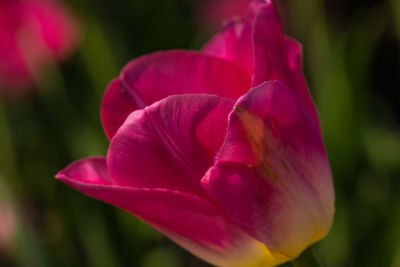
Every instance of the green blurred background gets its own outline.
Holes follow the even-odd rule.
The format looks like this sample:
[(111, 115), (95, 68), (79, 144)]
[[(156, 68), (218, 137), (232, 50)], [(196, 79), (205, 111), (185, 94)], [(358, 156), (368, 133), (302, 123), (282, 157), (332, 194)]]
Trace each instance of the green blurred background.
[[(88, 0), (71, 0), (66, 2), (80, 17), (83, 30), (83, 41), (77, 52), (66, 62), (48, 71), (44, 82), (30, 94), (22, 99), (2, 101), (0, 108), (0, 207), (3, 211), (2, 226), (6, 225), (6, 218), (15, 224), (8, 245), (0, 246), (0, 266), (61, 266), (117, 267), (122, 266), (157, 267), (209, 266), (183, 250), (151, 228), (123, 211), (87, 197), (53, 178), (56, 173), (72, 161), (88, 156), (107, 154), (108, 143), (100, 123), (99, 110), (102, 96), (108, 84), (129, 60), (149, 52), (176, 48), (199, 49), (216, 30), (202, 28), (195, 14), (203, 0), (116, 0), (110, 1)], [(285, 32), (301, 41), (304, 47), (305, 74), (318, 108), (333, 172), (337, 200), (334, 226), (329, 236), (314, 246), (317, 256), (325, 267), (353, 266), (374, 267), (381, 266), (400, 267), (400, 4), (399, 0), (374, 1), (370, 0), (281, 0), (280, 9)]]

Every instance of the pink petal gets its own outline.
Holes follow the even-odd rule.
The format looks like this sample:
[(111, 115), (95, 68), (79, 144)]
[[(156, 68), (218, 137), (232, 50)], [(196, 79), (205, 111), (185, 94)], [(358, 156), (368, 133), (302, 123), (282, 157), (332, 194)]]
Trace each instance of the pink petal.
[(17, 94), (26, 91), (29, 86), (37, 79), (41, 77), (42, 73), (48, 64), (52, 64), (56, 60), (61, 60), (66, 58), (76, 47), (79, 41), (79, 28), (75, 18), (69, 10), (58, 1), (44, 0), (33, 0), (29, 1), (0, 1), (0, 80), (1, 86), (8, 90), (8, 94)]
[[(110, 138), (114, 135), (119, 126), (117, 122), (123, 121), (127, 115), (126, 103), (131, 103), (130, 111), (142, 108), (166, 97), (171, 95), (184, 94), (215, 94), (223, 97), (227, 97), (235, 100), (247, 91), (250, 86), (250, 77), (245, 74), (236, 66), (218, 58), (205, 55), (197, 52), (175, 50), (177, 51), (159, 52), (138, 58), (127, 65), (121, 73), (119, 85), (120, 89), (115, 88), (115, 82), (107, 89), (113, 92), (107, 92), (104, 98), (104, 104), (102, 108), (103, 123), (106, 132)], [(123, 98), (124, 112), (120, 113), (119, 109), (112, 108), (118, 105)]]
[(215, 37), (207, 44), (203, 50), (204, 53), (219, 57), (236, 64), (242, 68), (248, 75), (252, 75), (252, 87), (257, 86), (265, 81), (274, 80), (279, 80), (285, 83), (299, 94), (316, 121), (318, 121), (317, 113), (303, 75), (302, 64), (302, 53), (300, 44), (293, 40), (283, 35), (278, 15), (272, 1), (260, 0), (254, 0), (251, 5), (247, 16), (238, 21), (233, 22), (227, 25), (222, 32)]
[(96, 184), (99, 185), (114, 184), (113, 180), (110, 175), (106, 162), (106, 157), (93, 157), (87, 158), (70, 164), (67, 168), (57, 174), (57, 178), (61, 178), (60, 179), (73, 177), (75, 182)]
[(245, 14), (248, 6), (251, 0), (237, 0), (233, 1), (229, 0), (207, 0), (203, 1), (199, 1), (199, 6), (197, 14), (199, 17), (199, 26), (202, 28), (209, 28), (212, 30), (219, 29), (223, 21), (231, 18), (237, 16), (241, 16)]
[(255, 65), (252, 86), (257, 86), (265, 81), (272, 80), (279, 80), (285, 83), (297, 92), (316, 121), (318, 122), (318, 118), (316, 110), (303, 75), (302, 66), (302, 54), (301, 45), (295, 41), (283, 35), (278, 15), (272, 1), (261, 8), (257, 14), (254, 26), (254, 51)]
[(303, 72), (303, 64), (302, 47), (300, 43), (295, 40), (285, 36), (284, 42), (286, 50), (288, 61), (288, 67), (290, 71), (291, 75), (291, 83), (293, 87), (298, 93), (308, 109), (314, 118), (319, 124), (318, 116), (316, 108), (310, 93)]
[[(111, 174), (119, 185), (135, 187), (158, 188), (165, 188), (200, 195), (205, 195), (199, 181), (206, 171), (212, 165), (213, 155), (220, 147), (223, 141), (227, 125), (227, 117), (233, 106), (233, 100), (210, 95), (181, 95), (169, 97), (142, 110), (137, 110), (130, 115), (112, 139), (108, 157), (108, 162)], [(219, 122), (218, 126), (213, 122)]]
[(263, 3), (263, 1), (252, 1), (252, 2), (246, 16), (240, 19), (232, 19), (231, 22), (226, 25), (223, 30), (207, 43), (201, 51), (206, 54), (222, 58), (239, 66), (247, 75), (252, 76), (254, 71), (254, 67), (253, 36), (253, 26), (255, 17)]
[(133, 188), (116, 185), (109, 177), (105, 160), (88, 158), (74, 163), (58, 174), (57, 178), (79, 191), (92, 197), (111, 204), (123, 209), (145, 221), (197, 256), (213, 264), (220, 266), (245, 266), (254, 262), (265, 262), (271, 265), (288, 259), (281, 255), (273, 255), (266, 249), (264, 245), (254, 240), (234, 225), (210, 202), (197, 196), (186, 193), (157, 188), (150, 189), (146, 188)]
[(225, 26), (221, 33), (217, 35), (206, 44), (202, 51), (203, 53), (214, 56), (222, 58), (237, 65), (250, 77), (252, 76), (254, 68), (253, 50), (252, 45), (251, 39), (252, 29), (249, 23), (243, 23), (243, 20), (233, 20)]
[(310, 244), (324, 237), (331, 227), (334, 209), (334, 194), (329, 164), (325, 151), (319, 127), (302, 101), (294, 91), (279, 82), (267, 82), (254, 89), (238, 100), (230, 116), (226, 139), (218, 154), (216, 163), (202, 179), (202, 184), (207, 192), (235, 223), (256, 239), (264, 243), (271, 249), (292, 257), (296, 256)]
[[(291, 80), (291, 75), (289, 71), (285, 46), (284, 43), (284, 39), (278, 14), (277, 13), (272, 1), (267, 1), (268, 3), (259, 8), (254, 20), (253, 31), (254, 65), (253, 81), (251, 85), (256, 86), (268, 80), (281, 80), (286, 82)], [(289, 83), (290, 87), (293, 84)]]
[(125, 90), (121, 83), (121, 80), (117, 78), (112, 81), (109, 86), (104, 96), (101, 108), (101, 117), (103, 125), (107, 136), (111, 139), (122, 124), (131, 112), (137, 109), (142, 108), (142, 105), (136, 103), (134, 96), (130, 95), (127, 90)]

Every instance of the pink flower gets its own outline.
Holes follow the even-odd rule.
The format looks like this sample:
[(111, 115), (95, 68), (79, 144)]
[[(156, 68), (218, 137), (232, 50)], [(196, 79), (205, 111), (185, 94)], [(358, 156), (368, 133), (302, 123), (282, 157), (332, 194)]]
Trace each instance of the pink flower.
[[(200, 28), (205, 28), (209, 30), (219, 30), (222, 24), (228, 21), (233, 18), (242, 16), (246, 14), (247, 8), (251, 2), (251, 0), (203, 0), (197, 2), (198, 8), (197, 6), (198, 23)], [(285, 12), (286, 0), (280, 0), (275, 2), (280, 13)]]
[(0, 252), (6, 252), (11, 249), (12, 245), (12, 243), (16, 228), (16, 216), (15, 211), (10, 203), (4, 202), (0, 202)]
[(177, 50), (146, 55), (131, 62), (122, 71), (120, 76), (111, 83), (104, 97), (101, 111), (104, 128), (111, 142), (107, 157), (89, 158), (73, 163), (57, 174), (57, 178), (83, 193), (121, 208), (142, 219), (197, 256), (217, 266), (272, 266), (292, 259), (313, 243), (325, 237), (331, 227), (334, 210), (334, 195), (330, 169), (322, 138), (316, 110), (302, 74), (301, 47), (297, 42), (284, 36), (272, 1), (254, 0), (246, 17), (229, 25), (199, 52)]
[(199, 13), (198, 11), (199, 19), (199, 24), (204, 27), (205, 26), (211, 29), (219, 29), (221, 24), (221, 23), (234, 17), (245, 15), (251, 0), (204, 0), (198, 2), (199, 8)]
[(77, 24), (69, 10), (56, 0), (2, 0), (0, 3), (0, 88), (7, 91), (8, 94), (17, 94), (28, 89), (31, 84), (40, 76), (46, 66), (56, 60), (62, 60), (69, 56), (77, 44), (79, 37), (79, 32)]

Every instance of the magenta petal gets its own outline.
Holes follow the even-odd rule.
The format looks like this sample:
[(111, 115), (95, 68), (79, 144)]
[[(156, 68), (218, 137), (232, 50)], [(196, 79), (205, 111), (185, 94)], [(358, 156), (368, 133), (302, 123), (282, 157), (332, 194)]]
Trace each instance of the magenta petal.
[(264, 82), (264, 81), (273, 80), (289, 81), (289, 85), (291, 86), (291, 74), (289, 70), (287, 62), (286, 49), (284, 42), (284, 39), (278, 14), (272, 2), (268, 1), (265, 5), (261, 7), (255, 17), (253, 29), (253, 34), (255, 66), (253, 77), (252, 85), (256, 86)]
[[(130, 115), (112, 139), (108, 157), (110, 171), (117, 184), (126, 186), (154, 188), (166, 188), (200, 195), (204, 194), (199, 181), (206, 171), (212, 165), (213, 155), (220, 147), (224, 138), (227, 125), (227, 117), (233, 106), (233, 100), (210, 95), (181, 95), (166, 98), (142, 110), (137, 110)], [(212, 136), (213, 140), (207, 140), (208, 136)], [(216, 125), (213, 121), (221, 123)]]
[(319, 123), (317, 111), (314, 104), (307, 85), (303, 72), (303, 67), (302, 48), (301, 44), (295, 40), (288, 37), (285, 37), (284, 41), (286, 49), (288, 67), (290, 71), (292, 84), (298, 93), (312, 115), (316, 120)]
[(67, 168), (59, 172), (56, 177), (62, 180), (67, 179), (67, 182), (70, 177), (74, 177), (73, 178), (75, 182), (88, 183), (100, 185), (104, 185), (113, 183), (112, 179), (109, 173), (108, 168), (106, 164), (106, 157), (91, 157), (71, 163)]
[(240, 19), (234, 19), (224, 27), (222, 31), (218, 34), (205, 45), (202, 52), (206, 54), (222, 58), (237, 65), (246, 73), (251, 77), (254, 71), (254, 59), (253, 36), (254, 29), (253, 28), (254, 21), (259, 9), (266, 3), (262, 0), (256, 0), (251, 2), (251, 4), (246, 16)]
[(237, 0), (233, 1), (229, 0), (207, 0), (203, 1), (199, 1), (199, 7), (196, 13), (198, 13), (199, 17), (198, 23), (201, 28), (207, 28), (207, 26), (212, 30), (217, 29), (217, 30), (221, 27), (221, 23), (233, 17), (238, 16), (244, 15), (247, 10), (249, 4), (252, 0)]
[[(250, 86), (250, 76), (245, 74), (240, 68), (235, 65), (218, 58), (191, 51), (177, 51), (159, 52), (138, 58), (127, 65), (123, 70), (119, 79), (118, 88), (115, 83), (111, 84), (103, 100), (102, 117), (105, 130), (110, 138), (111, 138), (127, 115), (127, 110), (133, 110), (140, 109), (164, 98), (171, 95), (184, 94), (215, 94), (224, 97), (230, 98), (235, 100), (246, 92)], [(122, 99), (123, 107), (122, 113), (118, 106)]]
[(185, 193), (163, 189), (133, 188), (116, 185), (109, 176), (105, 159), (95, 158), (90, 158), (73, 163), (64, 170), (57, 174), (57, 178), (79, 191), (92, 197), (111, 204), (123, 209), (145, 221), (194, 254), (218, 266), (245, 266), (250, 263), (264, 261), (274, 262), (285, 260), (285, 258), (272, 256), (264, 246), (250, 237), (234, 225), (210, 202), (197, 196)]
[(110, 83), (103, 99), (101, 110), (101, 116), (102, 122), (104, 126), (105, 131), (109, 139), (113, 137), (115, 133), (122, 124), (128, 115), (134, 110), (142, 108), (142, 106), (135, 103), (133, 96), (130, 95), (128, 91), (125, 90), (121, 83), (121, 80), (117, 78)]
[(293, 257), (297, 255), (310, 244), (324, 237), (330, 228), (333, 216), (334, 194), (329, 164), (325, 151), (319, 127), (303, 102), (295, 92), (280, 82), (267, 82), (251, 90), (236, 103), (233, 111), (230, 115), (226, 139), (217, 156), (217, 161), (202, 180), (202, 184), (207, 192), (235, 223), (247, 231), (250, 235), (266, 244), (269, 248)]
[(302, 57), (301, 46), (295, 41), (289, 38), (284, 37), (282, 31), (278, 15), (272, 2), (260, 8), (256, 17), (254, 27), (254, 50), (255, 66), (252, 85), (257, 86), (265, 81), (272, 80), (279, 80), (285, 83), (297, 92), (316, 121), (318, 121), (317, 113), (309, 92), (307, 85), (303, 76), (302, 67)]
[(285, 83), (299, 94), (302, 100), (310, 111), (316, 121), (318, 121), (316, 110), (311, 97), (305, 80), (303, 76), (302, 63), (302, 53), (300, 44), (293, 40), (284, 36), (282, 32), (280, 20), (272, 1), (258, 0), (253, 0), (248, 13), (245, 17), (240, 20), (232, 22), (225, 27), (222, 32), (212, 39), (203, 49), (204, 53), (220, 57), (241, 67), (247, 74), (252, 76), (252, 87), (257, 86), (266, 81), (275, 80), (279, 80)]
[(232, 99), (236, 99), (248, 90), (250, 82), (249, 77), (244, 74), (238, 67), (218, 58), (209, 56), (194, 51), (174, 50), (176, 51), (158, 52), (137, 59), (128, 64), (121, 72), (121, 79), (127, 90), (133, 90), (142, 97), (144, 103), (148, 105), (171, 95), (182, 94), (214, 94)]
[[(289, 148), (304, 158), (311, 158), (316, 155), (326, 158), (326, 155), (319, 126), (315, 121), (306, 107), (299, 97), (293, 90), (282, 83), (277, 81), (269, 81), (253, 89), (243, 97), (239, 99), (234, 108), (235, 112), (230, 115), (230, 122), (226, 139), (224, 144), (217, 157), (220, 160), (237, 162), (247, 164), (257, 164), (263, 159), (265, 146), (275, 149), (284, 146)], [(271, 139), (277, 139), (277, 143), (267, 142), (267, 136)]]
[(252, 46), (251, 37), (252, 31), (251, 24), (245, 23), (244, 24), (243, 19), (238, 21), (234, 20), (227, 24), (222, 31), (207, 43), (203, 48), (202, 52), (206, 54), (222, 58), (237, 65), (241, 67), (244, 72), (250, 77), (252, 76), (254, 68), (253, 50)]

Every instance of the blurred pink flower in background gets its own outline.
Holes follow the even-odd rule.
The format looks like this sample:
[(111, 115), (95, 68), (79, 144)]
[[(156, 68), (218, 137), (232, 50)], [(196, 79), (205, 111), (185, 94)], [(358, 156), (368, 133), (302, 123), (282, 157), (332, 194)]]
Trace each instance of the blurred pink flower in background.
[(334, 193), (329, 163), (324, 146), (316, 110), (303, 75), (301, 46), (295, 41), (283, 35), (277, 13), (271, 1), (253, 0), (246, 16), (230, 23), (199, 52), (179, 50), (153, 53), (134, 60), (123, 69), (120, 76), (111, 83), (104, 97), (101, 112), (104, 129), (111, 142), (107, 157), (88, 158), (73, 163), (57, 174), (57, 178), (85, 194), (117, 206), (142, 219), (194, 254), (212, 264), (220, 266), (273, 266), (293, 259), (310, 245), (326, 236), (331, 227), (334, 211)]
[(9, 203), (5, 202), (0, 202), (0, 252), (8, 252), (11, 248), (14, 235), (16, 228), (16, 216), (15, 211), (11, 205)]
[(246, 14), (249, 5), (252, 0), (203, 0), (197, 2), (199, 6), (199, 18), (198, 20), (200, 25), (204, 25), (211, 29), (218, 29), (221, 27), (221, 23), (234, 17), (238, 16), (242, 16)]
[[(222, 24), (226, 23), (233, 18), (243, 16), (247, 13), (248, 7), (252, 0), (201, 0), (196, 2), (198, 6), (198, 23), (200, 28), (205, 28), (212, 31), (221, 29)], [(286, 0), (278, 0), (274, 2), (274, 3), (282, 16), (286, 19)]]
[(56, 0), (2, 0), (0, 3), (0, 89), (7, 94), (17, 95), (29, 89), (32, 85), (40, 76), (48, 64), (67, 58), (76, 47), (79, 40), (79, 30), (77, 22), (69, 10), (60, 2)]

